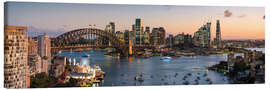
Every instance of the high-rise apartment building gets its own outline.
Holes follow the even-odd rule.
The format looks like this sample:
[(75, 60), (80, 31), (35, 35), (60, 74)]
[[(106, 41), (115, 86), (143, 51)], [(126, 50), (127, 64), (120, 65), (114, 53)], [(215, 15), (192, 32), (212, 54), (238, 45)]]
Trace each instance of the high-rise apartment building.
[(47, 74), (50, 74), (48, 72), (50, 68), (49, 68), (51, 65), (50, 61), (51, 62), (49, 57), (43, 57), (41, 60), (41, 72), (43, 72)]
[(207, 47), (211, 47), (211, 22), (207, 22), (206, 24), (207, 36)]
[(130, 44), (129, 43), (129, 30), (125, 30), (124, 33), (124, 40), (126, 45)]
[(143, 43), (143, 23), (140, 18), (137, 18), (135, 24), (135, 45), (142, 45)]
[(152, 31), (150, 38), (150, 43), (153, 45), (164, 45), (166, 41), (166, 33), (164, 28), (162, 27), (158, 27), (160, 28), (153, 28)]
[(150, 27), (148, 26), (145, 27), (145, 32), (150, 33)]
[(220, 26), (220, 22), (221, 21), (217, 20), (216, 27), (216, 39), (215, 37), (216, 41), (215, 39), (216, 43), (217, 48), (222, 48), (222, 44), (221, 35)]
[(170, 47), (172, 47), (173, 45), (174, 40), (173, 42), (174, 38), (172, 34), (169, 34), (169, 35), (166, 40), (166, 45)]
[[(114, 22), (110, 22), (107, 26), (106, 24), (105, 31), (106, 31), (114, 34), (115, 32), (115, 23)], [(111, 43), (109, 40), (108, 40), (104, 38), (103, 37), (102, 44), (103, 45), (109, 45), (110, 47)]]
[(110, 25), (106, 25), (105, 30), (105, 31), (110, 32), (112, 32), (112, 26)]
[(33, 40), (30, 36), (28, 39), (28, 55), (33, 54), (38, 54), (38, 41), (34, 39)]
[(146, 27), (145, 30), (143, 38), (143, 43), (146, 45), (150, 44), (150, 27)]
[(174, 37), (174, 41), (173, 45), (179, 47), (183, 48), (186, 47), (191, 47), (192, 45), (192, 36), (188, 34), (180, 33), (182, 34), (178, 34)]
[(107, 31), (113, 33), (115, 33), (115, 23), (114, 22), (110, 22), (107, 26), (106, 24), (105, 31)]
[(118, 38), (120, 41), (124, 41), (124, 33), (119, 31), (118, 30), (115, 34), (117, 38), (118, 36)]
[(165, 27), (159, 27), (159, 30), (160, 34), (159, 32), (160, 38), (160, 45), (164, 45), (166, 42), (166, 32), (164, 28)]
[(211, 47), (211, 29), (210, 31), (211, 24), (209, 21), (208, 23), (199, 28), (199, 29), (198, 31), (194, 33), (193, 42), (195, 46), (197, 46), (207, 48)]
[(41, 57), (48, 56), (46, 57), (51, 57), (51, 41), (47, 33), (46, 33), (43, 35), (38, 36), (38, 52)]
[(111, 33), (115, 33), (115, 23), (113, 22), (111, 22), (109, 23), (112, 29)]
[(41, 68), (42, 66), (42, 72), (46, 72), (44, 73), (48, 74), (48, 72), (50, 68), (49, 68), (51, 64), (51, 41), (48, 35), (47, 34), (46, 32), (44, 35), (42, 35), (38, 36), (38, 52), (42, 60), (41, 63), (42, 63)]
[(25, 88), (30, 85), (26, 85), (30, 83), (26, 81), (30, 78), (26, 78), (29, 76), (28, 71), (27, 58), (28, 60), (28, 44), (27, 27), (21, 26), (15, 26), (5, 25), (4, 30), (4, 87), (7, 88)]
[(28, 57), (28, 64), (29, 68), (30, 76), (33, 76), (37, 74), (42, 72), (41, 69), (42, 71), (42, 66), (41, 68), (42, 62), (41, 57), (37, 54), (29, 54)]
[(159, 32), (158, 28), (152, 28), (152, 30), (150, 40), (151, 45), (158, 45), (158, 42), (160, 38), (159, 36)]

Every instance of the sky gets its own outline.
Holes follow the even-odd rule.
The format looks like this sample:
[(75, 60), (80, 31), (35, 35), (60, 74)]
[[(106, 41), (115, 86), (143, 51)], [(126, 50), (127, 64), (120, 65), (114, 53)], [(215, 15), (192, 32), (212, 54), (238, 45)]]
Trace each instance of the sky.
[(5, 4), (5, 25), (11, 25), (28, 26), (28, 36), (34, 36), (42, 34), (46, 32), (51, 36), (57, 36), (65, 32), (81, 28), (89, 27), (89, 25), (95, 24), (97, 28), (101, 29), (105, 29), (105, 26), (111, 22), (115, 22), (116, 26), (116, 31), (123, 31), (127, 29), (131, 31), (132, 24), (135, 24), (135, 18), (141, 18), (144, 23), (144, 26), (150, 26), (150, 28), (159, 27), (164, 27), (167, 34), (171, 34), (175, 35), (183, 32), (185, 33), (192, 34), (198, 30), (201, 26), (207, 22), (211, 22), (211, 37), (215, 37), (216, 24), (216, 20), (219, 19), (220, 23), (222, 39), (231, 39), (235, 40), (244, 39), (265, 39), (265, 20), (264, 22), (265, 8), (263, 7), (248, 7), (214, 6), (197, 6), (165, 5), (137, 5), (103, 4), (89, 4), (83, 3), (79, 4), (63, 3), (44, 3), (22, 2), (9, 2)]

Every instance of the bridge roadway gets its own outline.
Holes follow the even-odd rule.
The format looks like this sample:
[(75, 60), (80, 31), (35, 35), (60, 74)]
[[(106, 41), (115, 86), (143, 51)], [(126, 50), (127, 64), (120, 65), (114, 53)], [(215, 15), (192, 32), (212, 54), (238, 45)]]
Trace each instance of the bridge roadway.
[[(110, 46), (98, 45), (72, 45), (70, 46), (57, 46), (51, 47), (51, 50), (53, 54), (55, 54), (61, 51), (79, 51), (90, 50), (94, 48), (103, 48), (101, 49), (110, 48), (115, 48), (114, 46)], [(134, 50), (141, 49), (153, 49), (160, 48), (159, 46), (147, 45), (142, 45), (140, 46), (132, 46), (133, 51)], [(129, 47), (127, 46), (122, 46), (127, 48)]]

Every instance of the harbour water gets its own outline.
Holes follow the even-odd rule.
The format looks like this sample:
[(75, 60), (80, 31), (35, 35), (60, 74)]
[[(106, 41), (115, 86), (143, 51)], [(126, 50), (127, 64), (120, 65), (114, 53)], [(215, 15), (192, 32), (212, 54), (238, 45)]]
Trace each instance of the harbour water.
[[(105, 75), (103, 86), (127, 86), (144, 85), (142, 86), (149, 85), (180, 85), (187, 84), (184, 82), (188, 82), (188, 84), (211, 84), (225, 84), (230, 83), (228, 79), (224, 74), (213, 71), (201, 69), (218, 63), (221, 61), (227, 60), (227, 55), (225, 54), (205, 56), (199, 56), (189, 57), (183, 56), (164, 61), (159, 59), (163, 56), (156, 56), (148, 58), (131, 57), (121, 58), (121, 59), (114, 57), (106, 57), (103, 55), (107, 52), (103, 50), (91, 50), (93, 51), (75, 52), (64, 52), (56, 54), (59, 56), (65, 56), (69, 59), (70, 57), (73, 61), (74, 57), (78, 64), (82, 59), (86, 59), (82, 55), (86, 54), (90, 55), (89, 61), (91, 66), (95, 65), (100, 65), (103, 71), (106, 72), (106, 77)], [(141, 82), (134, 80), (135, 76), (140, 74), (144, 75), (143, 76), (143, 81)], [(192, 75), (187, 75), (190, 73)]]

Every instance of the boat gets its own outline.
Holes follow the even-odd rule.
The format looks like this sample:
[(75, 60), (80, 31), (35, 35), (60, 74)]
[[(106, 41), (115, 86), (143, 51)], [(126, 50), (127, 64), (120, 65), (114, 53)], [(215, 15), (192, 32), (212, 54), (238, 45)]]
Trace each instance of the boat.
[(188, 85), (189, 83), (190, 82), (187, 81), (183, 82), (183, 84)]
[(209, 81), (207, 82), (211, 81), (210, 78), (207, 78), (206, 81)]
[(141, 76), (136, 75), (134, 79), (135, 80), (141, 82), (145, 81), (144, 80), (142, 76), (140, 75)]
[(186, 75), (190, 76), (193, 74), (189, 73)]
[(90, 55), (88, 54), (83, 54), (82, 57), (90, 57)]
[(181, 79), (184, 80), (186, 80), (186, 78)]
[(107, 54), (103, 55), (107, 58), (111, 58), (113, 56), (109, 55), (105, 55)]
[(197, 77), (197, 80), (200, 80), (200, 77)]
[(162, 57), (161, 60), (171, 60), (171, 57), (165, 56), (167, 57)]
[(151, 54), (153, 53), (147, 52), (143, 54), (144, 59), (145, 58), (148, 58), (154, 55)]
[(201, 68), (197, 66), (193, 66), (195, 67), (192, 67), (192, 69), (199, 69)]
[(203, 76), (204, 77), (208, 76), (207, 75), (206, 72)]

